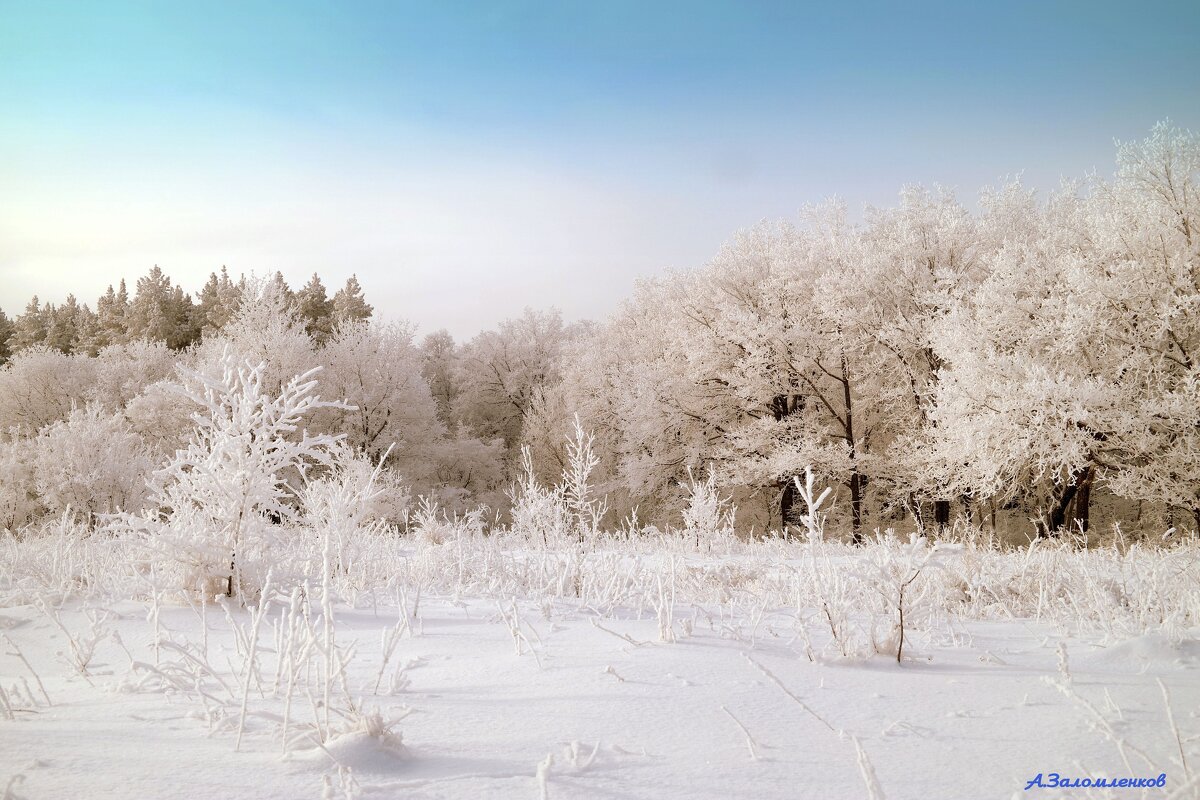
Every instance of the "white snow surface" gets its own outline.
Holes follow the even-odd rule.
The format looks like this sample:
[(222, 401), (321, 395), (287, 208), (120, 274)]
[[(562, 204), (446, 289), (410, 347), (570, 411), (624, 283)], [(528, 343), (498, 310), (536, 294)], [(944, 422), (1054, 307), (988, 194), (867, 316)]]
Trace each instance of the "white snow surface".
[[(885, 641), (845, 657), (834, 644), (818, 607), (764, 603), (786, 594), (786, 583), (769, 592), (744, 576), (783, 575), (803, 565), (731, 545), (727, 554), (608, 559), (606, 568), (635, 570), (646, 585), (690, 570), (728, 583), (730, 590), (709, 600), (679, 577), (676, 600), (600, 603), (594, 587), (574, 598), (565, 579), (554, 592), (517, 595), (500, 578), (552, 556), (483, 545), (471, 555), (460, 545), (414, 545), (405, 572), (391, 581), (332, 589), (305, 582), (272, 592), (256, 623), (257, 600), (226, 605), (133, 586), (122, 596), (110, 586), (70, 591), (35, 585), (33, 564), (47, 563), (11, 548), (0, 616), (0, 756), (0, 790), (8, 800), (44, 798), (842, 798), (1196, 797), (1200, 757), (1200, 628), (1164, 628), (1137, 633), (1107, 617), (1104, 625), (1070, 625), (1061, 614), (1012, 615), (994, 602), (978, 619), (941, 611), (909, 630), (901, 664)], [(1168, 777), (1163, 789), (1025, 789), (1036, 775), (1070, 777)], [(842, 548), (812, 575), (857, 574), (875, 550)], [(439, 583), (430, 576), (456, 565), (457, 578)], [(1028, 572), (1036, 554), (1012, 552)]]

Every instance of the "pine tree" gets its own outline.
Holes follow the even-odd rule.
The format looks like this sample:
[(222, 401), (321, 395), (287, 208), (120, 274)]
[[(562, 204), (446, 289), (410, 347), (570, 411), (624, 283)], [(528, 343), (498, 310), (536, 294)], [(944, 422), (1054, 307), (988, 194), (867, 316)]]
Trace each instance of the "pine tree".
[(197, 320), (200, 324), (201, 334), (210, 334), (221, 330), (237, 311), (241, 301), (242, 290), (230, 280), (226, 266), (222, 266), (220, 274), (212, 273), (199, 294), (199, 301), (196, 307)]
[(9, 340), (14, 332), (14, 324), (0, 308), (0, 367), (7, 363), (12, 353), (9, 344)]
[(26, 307), (25, 312), (16, 319), (13, 332), (9, 342), (12, 352), (15, 353), (23, 349), (45, 342), (48, 328), (48, 322), (46, 310), (40, 304), (39, 298), (35, 295)]
[(80, 310), (75, 296), (71, 293), (64, 304), (60, 307), (49, 306), (49, 323), (47, 331), (46, 343), (52, 348), (69, 355), (74, 352), (79, 342), (78, 319)]
[(182, 349), (194, 341), (195, 333), (189, 325), (191, 298), (183, 293), (181, 288), (173, 286), (170, 279), (156, 264), (148, 274), (137, 281), (137, 291), (129, 309), (128, 318), (128, 338), (164, 342), (173, 349)]
[(97, 327), (96, 342), (99, 347), (124, 343), (128, 339), (127, 320), (129, 308), (128, 292), (124, 280), (120, 280), (119, 291), (115, 292), (110, 284), (105, 293), (97, 301)]
[(352, 275), (347, 281), (345, 287), (337, 292), (333, 297), (334, 318), (337, 323), (369, 319), (372, 315), (373, 307), (365, 302), (362, 289), (357, 280), (356, 275)]
[(334, 302), (328, 298), (326, 289), (318, 276), (315, 272), (311, 279), (296, 295), (299, 314), (305, 325), (306, 332), (311, 336), (316, 344), (323, 345), (328, 339), (334, 325)]
[(171, 307), (173, 311), (175, 324), (171, 336), (166, 343), (173, 349), (183, 349), (195, 343), (201, 338), (203, 325), (195, 305), (190, 295), (183, 292), (182, 288), (178, 285), (173, 288), (171, 299)]
[(294, 308), (296, 303), (296, 294), (287, 283), (281, 271), (276, 271), (267, 282), (273, 284), (277, 293), (284, 298), (285, 303), (288, 308)]
[(78, 334), (78, 341), (76, 347), (76, 352), (81, 352), (93, 357), (97, 356), (100, 350), (104, 345), (101, 340), (99, 320), (97, 315), (86, 303), (80, 306), (76, 321), (76, 326)]

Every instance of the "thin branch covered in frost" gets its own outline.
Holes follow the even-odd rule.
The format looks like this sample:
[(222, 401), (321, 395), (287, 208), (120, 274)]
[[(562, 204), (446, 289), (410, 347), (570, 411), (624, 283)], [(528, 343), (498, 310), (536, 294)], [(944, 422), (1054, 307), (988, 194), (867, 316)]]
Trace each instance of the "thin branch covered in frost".
[(886, 800), (873, 767), (861, 743), (857, 737), (851, 737), (856, 750), (857, 763), (867, 791), (867, 800)]
[(758, 761), (761, 759), (757, 751), (759, 745), (744, 724), (733, 715), (726, 706), (722, 705), (720, 708), (735, 724), (744, 735), (751, 760)]

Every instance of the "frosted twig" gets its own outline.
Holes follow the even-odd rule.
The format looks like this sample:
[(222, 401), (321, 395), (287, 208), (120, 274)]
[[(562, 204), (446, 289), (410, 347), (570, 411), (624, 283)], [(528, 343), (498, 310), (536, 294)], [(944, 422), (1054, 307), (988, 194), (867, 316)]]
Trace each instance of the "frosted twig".
[(16, 656), (25, 666), (30, 673), (34, 678), (37, 685), (48, 706), (52, 705), (50, 698), (39, 676), (30, 664), (20, 649), (5, 632), (4, 638), (8, 645), (13, 648), (12, 655)]
[(605, 627), (593, 618), (590, 623), (596, 628), (611, 635), (615, 636), (627, 642), (635, 647), (640, 647), (649, 644), (648, 642), (636, 640), (626, 634), (620, 633)]
[(24, 800), (21, 796), (17, 794), (15, 790), (25, 781), (25, 774), (16, 774), (11, 777), (7, 783), (4, 790), (3, 795), (0, 795), (0, 800)]
[(858, 766), (866, 787), (868, 800), (886, 800), (872, 765), (869, 760), (865, 751), (857, 737), (851, 737), (856, 750)]
[(551, 752), (543, 761), (538, 764), (536, 772), (536, 779), (538, 783), (540, 795), (540, 800), (549, 800), (548, 784), (549, 772), (555, 760)]
[(1168, 721), (1170, 727), (1176, 742), (1179, 753), (1181, 766), (1184, 771), (1185, 780), (1190, 781), (1191, 775), (1186, 759), (1185, 753), (1180, 734), (1179, 729), (1175, 721), (1171, 707), (1170, 698), (1167, 688), (1161, 678), (1157, 678), (1156, 680), (1162, 693)]
[(780, 689), (803, 709), (824, 725), (828, 729), (835, 734), (839, 732), (828, 722), (791, 691), (768, 669), (763, 665), (752, 658), (746, 653), (742, 653), (744, 658), (757, 668), (768, 678), (777, 685)]
[(756, 761), (762, 760), (757, 752), (757, 743), (745, 725), (738, 720), (723, 704), (720, 709), (734, 722), (744, 735), (751, 760)]

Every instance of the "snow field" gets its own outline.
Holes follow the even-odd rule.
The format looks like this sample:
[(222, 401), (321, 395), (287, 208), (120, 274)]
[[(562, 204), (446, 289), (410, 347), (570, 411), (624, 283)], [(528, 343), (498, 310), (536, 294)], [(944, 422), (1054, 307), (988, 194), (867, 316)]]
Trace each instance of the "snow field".
[[(540, 542), (513, 534), (482, 536), (452, 525), (440, 541), (380, 533), (356, 538), (352, 557), (294, 530), (286, 548), (277, 542), (269, 583), (245, 605), (179, 592), (177, 578), (130, 540), (81, 537), (64, 526), (41, 537), (7, 542), (0, 617), (0, 776), (11, 797), (191, 797), (237, 789), (252, 797), (938, 797), (1087, 796), (1195, 797), (1200, 752), (1200, 598), (1195, 587), (1197, 545), (1079, 551), (1060, 543), (1006, 551), (883, 535), (860, 548), (825, 542), (597, 538), (584, 542)], [(1023, 790), (1034, 775), (1053, 772), (1067, 776), (1168, 777), (1166, 789)], [(896, 590), (914, 563), (926, 565), (908, 586), (905, 650), (898, 664)]]

